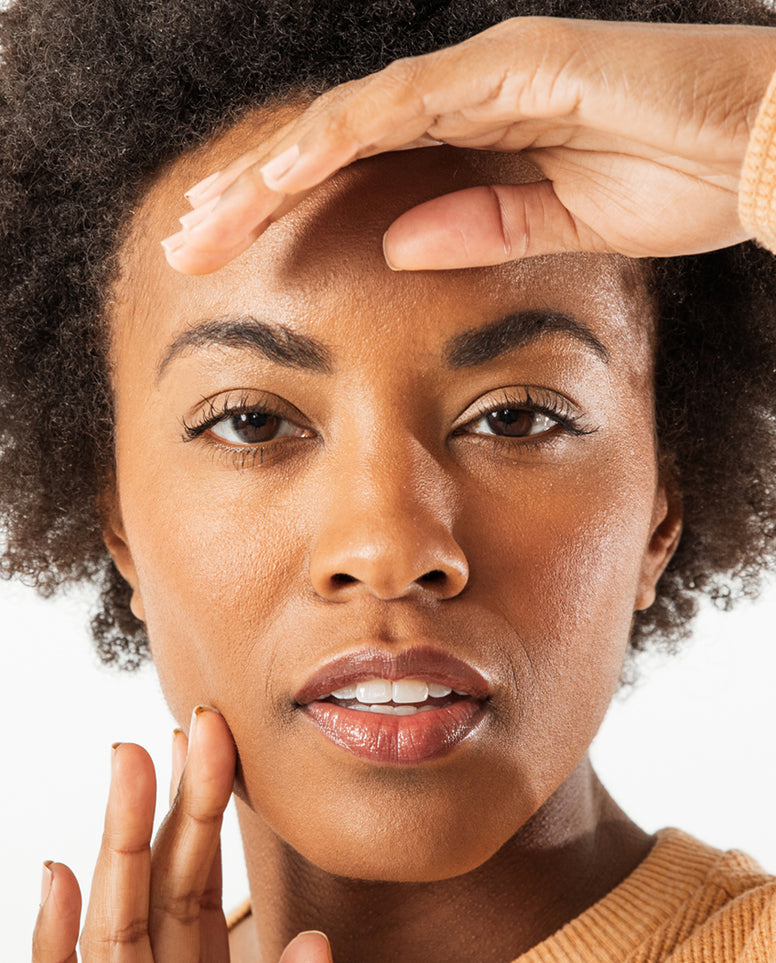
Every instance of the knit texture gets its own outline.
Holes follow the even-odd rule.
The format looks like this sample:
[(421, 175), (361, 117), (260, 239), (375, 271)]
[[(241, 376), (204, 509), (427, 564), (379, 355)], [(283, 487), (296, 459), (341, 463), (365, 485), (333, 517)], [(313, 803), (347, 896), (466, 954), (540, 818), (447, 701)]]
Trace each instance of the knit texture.
[[(671, 827), (657, 832), (657, 841), (646, 858), (619, 886), (559, 931), (518, 958), (513, 963), (776, 963), (776, 877), (768, 876), (751, 858), (737, 851), (722, 853)], [(248, 900), (229, 916), (232, 928), (251, 914)]]
[(653, 850), (628, 878), (596, 904), (546, 940), (519, 957), (513, 963), (776, 963), (776, 877), (768, 876), (752, 859), (737, 851), (723, 853), (674, 828), (661, 830)]
[(743, 225), (748, 228), (762, 245), (776, 253), (776, 74), (774, 74), (764, 99), (760, 107), (756, 123), (751, 135), (744, 163), (739, 190), (739, 216)]

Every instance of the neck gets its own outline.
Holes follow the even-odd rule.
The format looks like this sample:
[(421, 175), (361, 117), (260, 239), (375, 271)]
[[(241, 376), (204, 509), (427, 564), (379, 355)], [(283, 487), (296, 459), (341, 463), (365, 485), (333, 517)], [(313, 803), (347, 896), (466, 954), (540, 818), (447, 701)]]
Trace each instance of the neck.
[[(238, 944), (251, 960), (276, 960), (287, 942), (302, 929), (322, 929), (331, 939), (336, 963), (368, 960), (379, 963), (400, 959), (406, 963), (469, 963), (474, 957), (483, 963), (511, 960), (542, 941), (592, 905), (624, 879), (648, 853), (653, 840), (628, 819), (601, 785), (586, 758), (535, 815), (490, 859), (475, 870), (455, 878), (429, 883), (400, 883), (364, 881), (329, 875), (308, 862), (280, 840), (255, 813), (237, 802), (251, 888), (252, 916), (244, 923)], [(240, 963), (243, 955), (232, 955)]]

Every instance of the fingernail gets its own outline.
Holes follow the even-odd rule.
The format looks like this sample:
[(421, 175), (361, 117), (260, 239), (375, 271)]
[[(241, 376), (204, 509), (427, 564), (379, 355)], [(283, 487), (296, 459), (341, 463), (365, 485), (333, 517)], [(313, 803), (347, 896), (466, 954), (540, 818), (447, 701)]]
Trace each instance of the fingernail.
[(383, 236), (382, 243), (383, 253), (385, 261), (390, 270), (397, 272), (401, 271), (402, 269), (394, 265), (391, 261), (388, 255), (387, 250), (386, 243), (387, 231)]
[(197, 198), (205, 194), (207, 190), (219, 177), (221, 172), (217, 171), (197, 183), (184, 193), (184, 196), (193, 203), (197, 203)]
[(282, 190), (281, 181), (290, 173), (300, 156), (300, 150), (298, 145), (293, 145), (262, 166), (260, 170), (265, 183), (271, 190)]
[(181, 224), (185, 230), (190, 230), (204, 221), (214, 209), (220, 200), (221, 195), (217, 195), (194, 209), (194, 210), (179, 218)]
[(114, 774), (117, 761), (117, 750), (123, 744), (120, 742), (116, 742), (112, 744), (111, 749), (110, 765), (111, 767), (111, 779), (113, 779)]
[(181, 231), (162, 240), (161, 244), (167, 253), (170, 254), (174, 253), (182, 248), (185, 244), (185, 231)]
[(50, 867), (53, 865), (53, 861), (47, 859), (43, 864), (41, 883), (40, 905), (41, 909), (45, 904), (48, 898), (50, 892), (53, 879), (53, 873)]
[(200, 716), (208, 712), (216, 713), (218, 711), (210, 706), (202, 704), (195, 707), (192, 713), (189, 736), (189, 752), (194, 744), (198, 721)]

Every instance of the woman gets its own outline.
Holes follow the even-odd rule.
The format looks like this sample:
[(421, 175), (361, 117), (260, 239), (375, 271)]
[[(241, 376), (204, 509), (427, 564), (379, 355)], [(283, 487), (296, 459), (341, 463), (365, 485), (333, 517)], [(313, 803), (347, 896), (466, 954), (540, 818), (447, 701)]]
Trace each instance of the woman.
[[(10, 534), (6, 565), (41, 581), (102, 578), (104, 610), (94, 629), (106, 658), (135, 662), (150, 650), (171, 710), (189, 734), (175, 737), (179, 793), (150, 853), (154, 768), (139, 746), (117, 746), (104, 837), (81, 941), (83, 959), (327, 959), (652, 960), (720, 958), (766, 961), (774, 948), (774, 883), (752, 863), (718, 853), (676, 831), (649, 837), (618, 809), (594, 775), (586, 753), (634, 647), (685, 633), (695, 596), (748, 588), (773, 554), (773, 281), (771, 256), (750, 244), (720, 254), (693, 255), (771, 234), (769, 84), (776, 58), (773, 31), (512, 19), (465, 44), (340, 89), (309, 107), (313, 93), (395, 59), (468, 37), (518, 11), (464, 6), (316, 10), (236, 4), (109, 10), (85, 3), (39, 12), (25, 3), (4, 14), (4, 228), (9, 246), (4, 402), (14, 434), (3, 455)], [(34, 949), (36, 963), (75, 957), (79, 888), (65, 865), (48, 866)], [(251, 886), (251, 912), (228, 934), (219, 902), (219, 816), (235, 788)], [(774, 23), (769, 11), (722, 9), (713, 18)], [(194, 183), (195, 212), (174, 232), (182, 193)], [(727, 404), (709, 438), (707, 411)], [(661, 9), (644, 6), (630, 16), (659, 19)]]

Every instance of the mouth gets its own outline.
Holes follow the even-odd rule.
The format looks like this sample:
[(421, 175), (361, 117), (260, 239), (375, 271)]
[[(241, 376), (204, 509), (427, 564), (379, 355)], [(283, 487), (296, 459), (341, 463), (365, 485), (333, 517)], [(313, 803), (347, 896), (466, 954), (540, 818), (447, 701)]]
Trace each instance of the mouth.
[(381, 651), (362, 651), (341, 657), (325, 665), (312, 676), (295, 697), (296, 706), (326, 739), (353, 755), (380, 765), (408, 766), (426, 762), (448, 754), (473, 733), (485, 717), (490, 692), (487, 682), (477, 670), (446, 652), (427, 646), (394, 654)]

